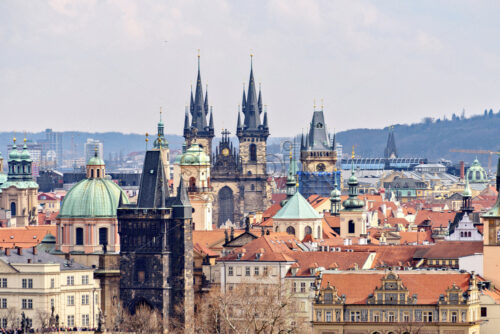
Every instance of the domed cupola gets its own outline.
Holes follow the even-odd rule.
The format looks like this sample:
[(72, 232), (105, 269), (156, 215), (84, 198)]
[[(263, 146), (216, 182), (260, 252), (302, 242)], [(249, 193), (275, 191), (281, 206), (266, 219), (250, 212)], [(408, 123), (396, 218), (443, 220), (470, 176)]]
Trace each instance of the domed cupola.
[(190, 166), (194, 165), (203, 166), (210, 166), (210, 159), (208, 155), (204, 151), (197, 143), (193, 143), (182, 155), (180, 159), (180, 166)]
[(122, 189), (105, 174), (105, 162), (98, 156), (98, 152), (96, 148), (94, 156), (87, 163), (86, 169), (87, 171), (87, 178), (74, 185), (64, 198), (58, 218), (115, 218), (119, 203), (128, 204), (128, 197)]
[(486, 172), (477, 159), (476, 158), (470, 167), (467, 172), (467, 179), (468, 179), (470, 183), (488, 183), (488, 178)]
[(160, 110), (160, 120), (158, 123), (157, 133), (157, 137), (154, 142), (154, 148), (157, 149), (161, 149), (168, 148), (168, 143), (164, 135), (164, 124), (162, 121), (162, 113)]
[(13, 139), (13, 143), (11, 152), (9, 154), (9, 162), (12, 161), (16, 161), (20, 160), (20, 154), (18, 150), (17, 149), (16, 140), (15, 136)]
[(354, 171), (354, 164), (353, 162), (355, 157), (353, 149), (352, 158), (351, 175), (348, 180), (349, 192), (349, 197), (343, 202), (343, 206), (345, 210), (358, 210), (363, 208), (365, 204), (364, 201), (358, 198), (358, 181)]
[(341, 192), (338, 188), (335, 177), (336, 171), (334, 173), (334, 181), (335, 181), (334, 185), (334, 189), (331, 191), (330, 196), (330, 202), (331, 206), (330, 213), (333, 215), (339, 215), (341, 198)]

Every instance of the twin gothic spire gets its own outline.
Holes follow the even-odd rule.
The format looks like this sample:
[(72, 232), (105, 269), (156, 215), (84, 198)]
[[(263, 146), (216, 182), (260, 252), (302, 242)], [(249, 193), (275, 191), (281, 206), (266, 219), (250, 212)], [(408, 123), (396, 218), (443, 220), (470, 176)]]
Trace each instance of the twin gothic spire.
[[(251, 57), (251, 67), (247, 95), (243, 89), (242, 103), (243, 125), (241, 121), (240, 111), (238, 110), (237, 132), (239, 136), (245, 134), (269, 136), (267, 112), (263, 107), (261, 88), (257, 94), (253, 71), (253, 54)], [(184, 124), (184, 136), (213, 137), (214, 133), (214, 126), (213, 113), (208, 103), (208, 90), (203, 96), (203, 90), (201, 78), (200, 61), (200, 57), (198, 54), (198, 71), (195, 92), (191, 91), (189, 110), (186, 109)]]

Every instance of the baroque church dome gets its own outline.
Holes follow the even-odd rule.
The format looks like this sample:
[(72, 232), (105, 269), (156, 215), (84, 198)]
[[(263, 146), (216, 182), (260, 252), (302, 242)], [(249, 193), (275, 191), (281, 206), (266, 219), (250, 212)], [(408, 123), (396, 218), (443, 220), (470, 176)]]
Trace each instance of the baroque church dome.
[(488, 178), (486, 172), (477, 159), (476, 158), (470, 167), (467, 172), (467, 179), (468, 179), (470, 183), (488, 183)]
[[(102, 177), (92, 171), (92, 173), (88, 173), (86, 179), (82, 180), (75, 185), (71, 189), (66, 195), (63, 200), (58, 218), (115, 218), (118, 206), (121, 201), (124, 205), (129, 203), (127, 195), (116, 183), (109, 179), (102, 172)], [(87, 165), (88, 172), (94, 169), (103, 169), (105, 163), (96, 155), (89, 159)]]

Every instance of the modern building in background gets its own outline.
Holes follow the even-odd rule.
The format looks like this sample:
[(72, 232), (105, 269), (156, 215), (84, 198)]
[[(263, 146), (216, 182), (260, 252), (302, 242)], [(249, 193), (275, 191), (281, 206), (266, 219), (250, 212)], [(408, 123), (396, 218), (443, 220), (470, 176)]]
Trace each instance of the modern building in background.
[(41, 169), (52, 169), (57, 168), (61, 166), (63, 161), (63, 146), (62, 133), (55, 132), (51, 129), (45, 129), (45, 139), (37, 141), (41, 148)]
[(89, 137), (84, 145), (84, 147), (85, 161), (89, 161), (94, 156), (96, 149), (98, 153), (98, 157), (102, 160), (104, 160), (103, 148), (103, 144), (101, 141), (90, 138)]

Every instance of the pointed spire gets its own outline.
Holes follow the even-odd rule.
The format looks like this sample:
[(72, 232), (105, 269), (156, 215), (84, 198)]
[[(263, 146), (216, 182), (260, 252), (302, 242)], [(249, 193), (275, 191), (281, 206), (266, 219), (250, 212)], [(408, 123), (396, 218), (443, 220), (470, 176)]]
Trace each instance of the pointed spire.
[(179, 183), (178, 189), (177, 191), (176, 202), (185, 205), (190, 206), (189, 196), (188, 195), (187, 190), (184, 184), (184, 182), (182, 176), (181, 177)]
[(242, 103), (241, 105), (243, 114), (245, 114), (246, 98), (245, 88), (245, 84), (243, 82), (243, 90), (242, 99)]
[(187, 111), (187, 107), (186, 109), (185, 116), (184, 125), (184, 129), (185, 131), (190, 129), (189, 124), (189, 116)]
[(267, 110), (264, 114), (263, 126), (264, 128), (268, 128), (268, 123)]
[(335, 131), (332, 139), (332, 150), (335, 150), (336, 148), (336, 134)]
[(302, 132), (301, 137), (301, 144), (300, 149), (301, 151), (304, 150), (305, 146), (304, 148), (304, 135)]
[(190, 102), (190, 112), (193, 117), (194, 114), (194, 103), (193, 92), (192, 85), (191, 85)]
[(213, 111), (211, 109), (210, 116), (209, 125), (209, 129), (212, 130), (214, 129)]
[(241, 119), (239, 110), (238, 112), (237, 125), (237, 129), (242, 129)]
[(200, 56), (198, 52), (198, 66), (196, 86), (194, 96), (191, 89), (191, 104), (190, 109), (192, 117), (191, 120), (191, 127), (197, 129), (198, 133), (205, 131), (207, 126), (208, 102), (208, 95), (203, 96), (203, 91), (201, 79), (201, 75)]
[(205, 98), (204, 102), (205, 114), (207, 114), (209, 109), (208, 104), (208, 85), (206, 85)]
[(259, 82), (259, 87), (258, 102), (259, 114), (262, 113), (263, 110), (262, 105), (262, 96), (261, 89), (261, 85)]

